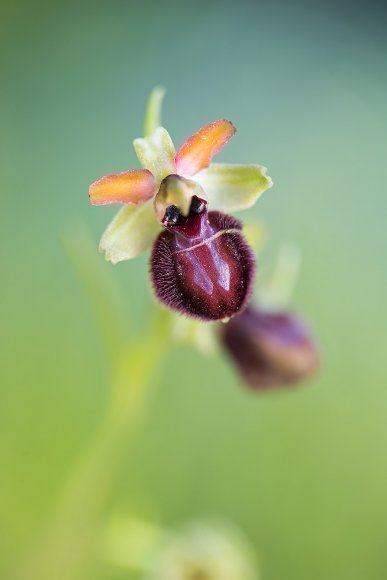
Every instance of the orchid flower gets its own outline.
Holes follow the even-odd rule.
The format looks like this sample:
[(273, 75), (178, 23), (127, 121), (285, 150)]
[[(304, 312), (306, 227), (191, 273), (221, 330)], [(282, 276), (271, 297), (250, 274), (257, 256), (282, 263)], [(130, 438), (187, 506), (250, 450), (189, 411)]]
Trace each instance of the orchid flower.
[(103, 177), (91, 185), (89, 191), (91, 203), (95, 205), (118, 203), (123, 205), (102, 236), (100, 249), (108, 260), (114, 263), (136, 257), (153, 245), (151, 260), (151, 277), (156, 295), (163, 304), (186, 315), (206, 320), (228, 319), (245, 307), (250, 296), (254, 277), (254, 255), (241, 233), (242, 226), (240, 221), (226, 214), (251, 207), (263, 192), (273, 184), (265, 168), (259, 165), (212, 164), (212, 159), (235, 133), (236, 129), (230, 121), (223, 119), (207, 124), (193, 135), (176, 151), (167, 129), (158, 126), (163, 90), (157, 87), (150, 96), (145, 123), (145, 138), (134, 139), (134, 147), (143, 169), (135, 169)]

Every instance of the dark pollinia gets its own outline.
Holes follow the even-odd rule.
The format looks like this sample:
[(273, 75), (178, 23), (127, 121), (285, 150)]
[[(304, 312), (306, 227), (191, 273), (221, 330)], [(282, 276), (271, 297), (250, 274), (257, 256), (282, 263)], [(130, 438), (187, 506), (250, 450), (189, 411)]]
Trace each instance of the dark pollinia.
[(254, 255), (241, 233), (242, 226), (239, 220), (219, 212), (207, 212), (207, 202), (193, 195), (188, 217), (184, 216), (174, 204), (166, 208), (162, 223), (167, 229), (159, 235), (154, 245), (150, 263), (152, 280), (155, 292), (159, 300), (168, 307), (190, 316), (210, 321), (230, 318), (242, 309), (247, 302), (251, 292), (255, 268)]
[(239, 315), (235, 317), (227, 324), (221, 326), (220, 331), (222, 342), (227, 354), (231, 357), (245, 382), (254, 389), (262, 389), (293, 384), (302, 380), (313, 373), (319, 365), (319, 355), (317, 346), (309, 331), (296, 316), (288, 312), (265, 312), (257, 310), (249, 306)]

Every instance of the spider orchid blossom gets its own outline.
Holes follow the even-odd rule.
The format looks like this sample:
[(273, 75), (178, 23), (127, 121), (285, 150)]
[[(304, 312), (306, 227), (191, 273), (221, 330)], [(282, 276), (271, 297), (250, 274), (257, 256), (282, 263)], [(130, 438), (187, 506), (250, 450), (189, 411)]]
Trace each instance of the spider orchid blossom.
[(114, 263), (136, 257), (153, 245), (151, 260), (151, 277), (156, 295), (163, 304), (184, 314), (205, 320), (229, 319), (246, 305), (252, 289), (255, 261), (253, 253), (241, 233), (242, 226), (240, 222), (226, 213), (251, 207), (262, 193), (273, 184), (261, 165), (236, 165), (211, 163), (212, 159), (237, 131), (230, 121), (221, 119), (206, 125), (188, 139), (176, 152), (172, 141), (166, 129), (158, 125), (158, 114), (162, 97), (159, 89), (151, 94), (148, 107), (145, 138), (134, 139), (134, 147), (143, 169), (135, 169), (103, 177), (90, 186), (89, 193), (91, 204), (98, 205), (117, 203), (124, 204), (103, 234), (100, 244), (100, 251), (104, 252), (106, 259)]

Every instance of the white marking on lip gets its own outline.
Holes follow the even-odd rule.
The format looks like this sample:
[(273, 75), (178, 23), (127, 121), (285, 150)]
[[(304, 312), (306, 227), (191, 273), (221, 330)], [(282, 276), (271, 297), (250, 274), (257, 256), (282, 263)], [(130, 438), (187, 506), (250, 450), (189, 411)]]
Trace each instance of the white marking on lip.
[(191, 251), (204, 245), (207, 245), (214, 240), (222, 235), (226, 233), (240, 233), (240, 230), (239, 230), (235, 228), (233, 229), (223, 230), (216, 233), (201, 242), (190, 247), (179, 250), (174, 251), (173, 254), (181, 253)]

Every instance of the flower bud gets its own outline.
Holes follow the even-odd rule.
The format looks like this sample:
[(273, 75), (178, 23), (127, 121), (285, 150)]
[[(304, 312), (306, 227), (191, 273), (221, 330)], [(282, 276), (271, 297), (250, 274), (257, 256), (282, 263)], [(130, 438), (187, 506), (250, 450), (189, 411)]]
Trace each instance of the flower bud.
[(244, 381), (253, 389), (263, 389), (297, 383), (310, 375), (317, 369), (319, 362), (319, 356), (317, 347), (307, 328), (303, 325), (299, 318), (288, 312), (265, 312), (257, 310), (249, 306), (239, 315), (234, 318), (220, 329), (221, 339), (223, 346), (234, 362)]
[[(188, 215), (185, 215), (175, 203), (164, 207), (164, 215), (159, 217), (166, 230), (159, 235), (155, 242), (151, 256), (150, 267), (153, 285), (157, 298), (166, 306), (181, 313), (204, 320), (220, 320), (230, 318), (242, 309), (248, 301), (251, 292), (255, 268), (254, 255), (241, 233), (242, 226), (239, 220), (219, 212), (207, 212), (207, 201), (193, 194), (190, 203)], [(179, 198), (175, 190), (177, 181), (174, 180), (174, 197)], [(169, 199), (168, 194), (164, 193), (162, 199)], [(158, 203), (158, 212), (162, 206)], [(183, 183), (185, 191), (188, 187)]]

